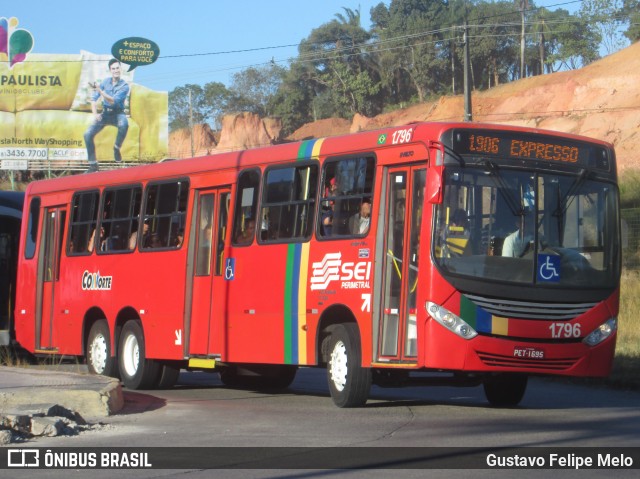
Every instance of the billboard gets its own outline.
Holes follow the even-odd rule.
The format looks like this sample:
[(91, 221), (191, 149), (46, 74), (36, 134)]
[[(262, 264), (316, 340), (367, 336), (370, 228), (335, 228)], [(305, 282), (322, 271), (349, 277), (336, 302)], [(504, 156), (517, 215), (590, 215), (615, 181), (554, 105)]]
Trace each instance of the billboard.
[[(96, 96), (96, 85), (106, 84), (111, 77), (109, 62), (113, 56), (82, 51), (78, 54), (39, 54), (26, 51), (29, 44), (25, 40), (25, 30), (15, 28), (18, 22), (0, 18), (0, 159), (3, 169), (21, 169), (52, 160), (60, 163), (85, 164), (88, 157), (84, 134), (95, 120), (90, 101)], [(120, 149), (121, 159), (125, 164), (159, 161), (168, 155), (168, 93), (155, 91), (134, 83), (134, 70), (122, 64), (121, 77), (128, 85), (128, 93), (122, 107), (129, 126)], [(117, 132), (116, 126), (108, 125), (95, 136), (95, 155), (100, 164), (114, 162), (114, 148)], [(12, 40), (18, 32), (21, 46), (17, 47)], [(101, 97), (97, 103), (99, 114), (105, 104)], [(16, 54), (16, 49), (23, 50), (21, 54)]]

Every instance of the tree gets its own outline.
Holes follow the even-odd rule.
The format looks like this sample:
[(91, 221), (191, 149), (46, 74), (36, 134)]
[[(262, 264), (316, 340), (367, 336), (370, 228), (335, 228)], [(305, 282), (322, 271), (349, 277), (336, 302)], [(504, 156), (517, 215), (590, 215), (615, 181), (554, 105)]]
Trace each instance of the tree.
[(547, 22), (550, 13), (546, 8), (541, 8), (535, 11), (533, 21), (533, 32), (536, 36), (538, 43), (538, 74), (544, 74), (547, 64), (546, 60), (547, 58), (546, 43), (553, 32)]
[(227, 104), (227, 110), (232, 111), (249, 111), (265, 117), (271, 115), (270, 105), (273, 98), (281, 84), (287, 70), (273, 62), (271, 62), (261, 67), (250, 67), (240, 72), (233, 75), (232, 84), (230, 90), (231, 94)]
[(632, 43), (640, 39), (640, 1), (636, 0), (624, 0), (623, 14), (626, 18), (628, 25), (628, 27), (624, 34)]
[(598, 46), (601, 37), (594, 28), (586, 28), (581, 18), (570, 14), (567, 10), (559, 9), (550, 14), (549, 24), (553, 25), (553, 34), (547, 43), (547, 63), (554, 72), (561, 68), (576, 69), (587, 65), (600, 58), (598, 51)]
[(289, 135), (304, 124), (314, 120), (311, 107), (313, 101), (314, 93), (309, 81), (307, 81), (305, 66), (300, 62), (294, 61), (291, 65), (290, 69), (286, 72), (278, 90), (275, 95), (271, 98), (271, 102), (269, 107), (273, 114), (281, 119), (282, 125), (282, 132), (285, 136)]
[(470, 52), (473, 69), (474, 86), (484, 88), (495, 86), (517, 77), (518, 68), (517, 33), (513, 24), (510, 20), (514, 18), (513, 4), (505, 1), (497, 2), (481, 1), (476, 4), (470, 14), (471, 23), (477, 26), (471, 34)]
[(213, 126), (214, 130), (220, 130), (222, 123), (222, 117), (227, 110), (231, 96), (231, 92), (227, 89), (225, 85), (219, 82), (210, 82), (205, 84), (204, 91), (205, 101), (209, 108), (209, 115), (207, 119)]
[(172, 131), (183, 128), (189, 128), (191, 124), (204, 123), (208, 121), (212, 110), (206, 101), (204, 90), (200, 85), (188, 84), (187, 85), (176, 88), (170, 92), (168, 97), (169, 107), (169, 126)]
[(444, 91), (450, 77), (448, 71), (447, 51), (443, 45), (443, 25), (447, 6), (444, 0), (434, 0), (427, 2), (419, 0), (393, 0), (389, 7), (389, 22), (388, 27), (381, 36), (395, 52), (392, 66), (396, 75), (407, 75), (411, 83), (412, 91), (417, 95), (420, 102), (425, 101), (428, 95)]
[(379, 84), (374, 75), (374, 65), (366, 51), (365, 46), (371, 35), (360, 26), (360, 11), (344, 8), (344, 14), (337, 14), (335, 19), (313, 30), (307, 39), (300, 43), (298, 61), (304, 64), (307, 78), (314, 93), (311, 109), (316, 113), (321, 106), (331, 116), (349, 117), (356, 113), (371, 114), (376, 103), (376, 94), (379, 89)]
[(592, 25), (600, 33), (601, 43), (606, 53), (610, 54), (624, 47), (626, 43), (619, 33), (622, 26), (624, 17), (622, 14), (624, 7), (624, 0), (583, 0), (580, 11), (580, 15), (584, 21), (586, 25)]

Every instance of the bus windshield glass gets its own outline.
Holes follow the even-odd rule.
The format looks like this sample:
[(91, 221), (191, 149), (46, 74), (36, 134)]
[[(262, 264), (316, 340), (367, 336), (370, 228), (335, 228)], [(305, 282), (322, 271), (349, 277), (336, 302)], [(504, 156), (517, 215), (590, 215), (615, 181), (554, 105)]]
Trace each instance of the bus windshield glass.
[(548, 287), (611, 288), (615, 286), (619, 272), (617, 190), (612, 183), (590, 180), (585, 169), (573, 175), (543, 172), (519, 171), (495, 168), (491, 170), (472, 167), (451, 167), (446, 170), (445, 179), (444, 202), (438, 206), (432, 244), (434, 258), (444, 274), (505, 282)]

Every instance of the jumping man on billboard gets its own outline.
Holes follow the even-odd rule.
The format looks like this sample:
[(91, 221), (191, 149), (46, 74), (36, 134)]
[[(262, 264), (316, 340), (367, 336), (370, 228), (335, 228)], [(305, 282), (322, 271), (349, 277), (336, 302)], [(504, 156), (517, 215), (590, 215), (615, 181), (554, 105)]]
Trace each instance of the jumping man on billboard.
[[(106, 125), (116, 126), (118, 130), (114, 146), (114, 158), (116, 162), (120, 162), (122, 158), (120, 149), (128, 132), (128, 121), (124, 109), (125, 100), (129, 92), (130, 86), (121, 77), (121, 63), (114, 58), (109, 61), (109, 69), (112, 77), (104, 80), (99, 84), (95, 83), (91, 85), (94, 90), (91, 100), (91, 105), (94, 121), (85, 132), (84, 137), (88, 155), (89, 168), (86, 172), (93, 172), (99, 170), (96, 158), (94, 138)], [(97, 102), (102, 98), (103, 109), (101, 114), (97, 112)]]

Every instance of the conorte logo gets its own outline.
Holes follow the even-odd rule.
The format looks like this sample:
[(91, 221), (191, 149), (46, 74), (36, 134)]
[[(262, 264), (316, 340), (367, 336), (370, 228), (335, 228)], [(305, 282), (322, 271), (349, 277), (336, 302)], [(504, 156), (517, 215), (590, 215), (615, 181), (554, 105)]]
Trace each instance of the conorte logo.
[(39, 458), (39, 450), (35, 449), (7, 449), (7, 466), (10, 467), (20, 468), (39, 467), (40, 463)]

